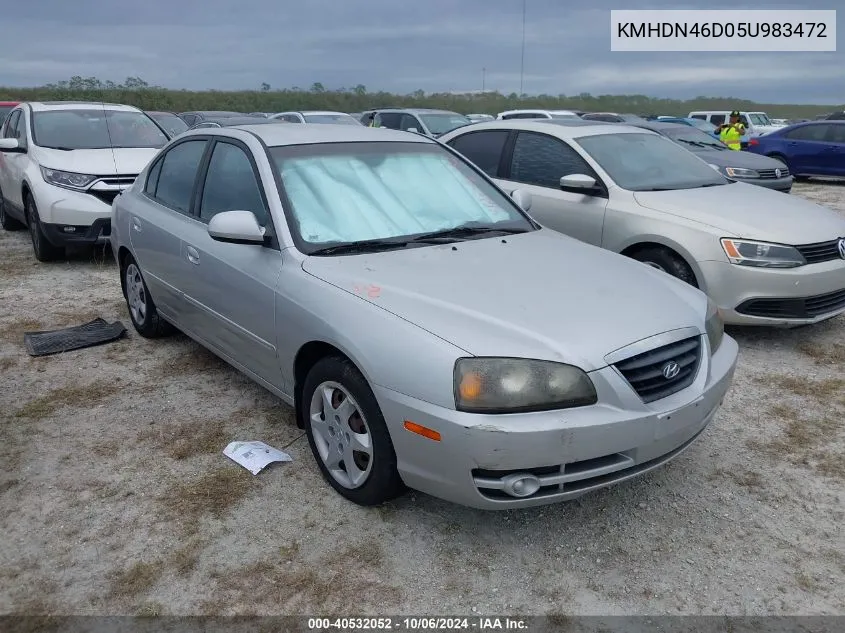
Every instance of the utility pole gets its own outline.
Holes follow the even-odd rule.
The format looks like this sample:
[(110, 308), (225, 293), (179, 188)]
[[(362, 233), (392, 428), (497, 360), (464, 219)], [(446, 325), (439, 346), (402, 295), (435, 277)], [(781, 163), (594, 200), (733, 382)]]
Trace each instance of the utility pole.
[(526, 13), (526, 6), (527, 0), (523, 0), (522, 23), (522, 35), (521, 56), (520, 79), (520, 97), (522, 97), (524, 90), (524, 69), (525, 47), (525, 35)]

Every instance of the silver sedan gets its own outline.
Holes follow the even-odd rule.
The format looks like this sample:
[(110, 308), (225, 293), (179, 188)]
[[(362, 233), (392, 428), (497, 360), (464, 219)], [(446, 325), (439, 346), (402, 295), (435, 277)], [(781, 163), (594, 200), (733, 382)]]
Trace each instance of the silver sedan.
[(406, 486), (473, 507), (495, 509), (537, 505), (568, 499), (657, 468), (685, 450), (710, 423), (732, 381), (737, 355), (737, 343), (724, 334), (719, 313), (701, 292), (665, 274), (541, 227), (525, 214), (532, 197), (521, 190), (509, 197), (460, 155), (422, 135), (358, 126), (279, 126), (263, 125), (188, 131), (165, 147), (114, 205), (111, 238), (134, 328), (144, 337), (158, 337), (178, 328), (293, 406), (325, 480), (347, 499), (368, 506), (399, 495)]
[(525, 189), (533, 195), (532, 215), (543, 225), (583, 241), (631, 257), (685, 281), (707, 293), (719, 307), (727, 324), (794, 326), (812, 324), (845, 313), (845, 218), (808, 200), (728, 179), (693, 153), (656, 133), (635, 127), (599, 124), (594, 127), (542, 121), (502, 121), (476, 124), (469, 128), (454, 131), (439, 138), (475, 163), (507, 191)]

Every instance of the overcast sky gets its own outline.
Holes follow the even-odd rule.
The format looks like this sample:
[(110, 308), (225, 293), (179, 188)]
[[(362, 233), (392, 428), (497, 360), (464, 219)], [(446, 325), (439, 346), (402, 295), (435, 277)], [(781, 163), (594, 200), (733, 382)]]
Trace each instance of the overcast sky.
[[(480, 90), (486, 67), (485, 87), (507, 93), (519, 91), (523, 0), (147, 0), (131, 3), (119, 0), (32, 0), (5, 3), (0, 21), (0, 85), (35, 86), (80, 75), (122, 81), (128, 76), (139, 76), (151, 84), (186, 89), (256, 89), (265, 81), (274, 88), (322, 84), (328, 89), (362, 84), (372, 91), (382, 89), (398, 93)], [(839, 9), (838, 23), (845, 21), (845, 0), (786, 2), (744, 1), (695, 3), (682, 0), (639, 1), (621, 0), (527, 0), (524, 90), (530, 94), (644, 94), (663, 97), (736, 96), (761, 102), (839, 104), (845, 102), (845, 41), (836, 53), (610, 53), (610, 8), (724, 8)]]

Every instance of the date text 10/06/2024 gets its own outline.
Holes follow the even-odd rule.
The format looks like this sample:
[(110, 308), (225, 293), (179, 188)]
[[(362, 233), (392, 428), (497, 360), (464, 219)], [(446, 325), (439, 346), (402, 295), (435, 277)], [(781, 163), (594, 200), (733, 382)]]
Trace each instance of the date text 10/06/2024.
[(307, 625), (309, 630), (316, 631), (334, 632), (383, 631), (389, 630), (402, 631), (477, 631), (481, 632), (506, 630), (530, 632), (528, 623), (524, 619), (507, 617), (407, 617), (392, 618), (388, 617), (364, 618), (351, 618), (309, 618)]

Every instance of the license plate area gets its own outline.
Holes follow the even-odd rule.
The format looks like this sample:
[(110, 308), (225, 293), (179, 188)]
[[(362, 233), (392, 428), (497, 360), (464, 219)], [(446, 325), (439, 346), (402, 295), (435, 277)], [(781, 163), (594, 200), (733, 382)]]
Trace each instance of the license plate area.
[(655, 436), (658, 439), (671, 435), (681, 430), (701, 423), (705, 416), (704, 397), (699, 397), (698, 399), (678, 409), (657, 416), (657, 421)]

